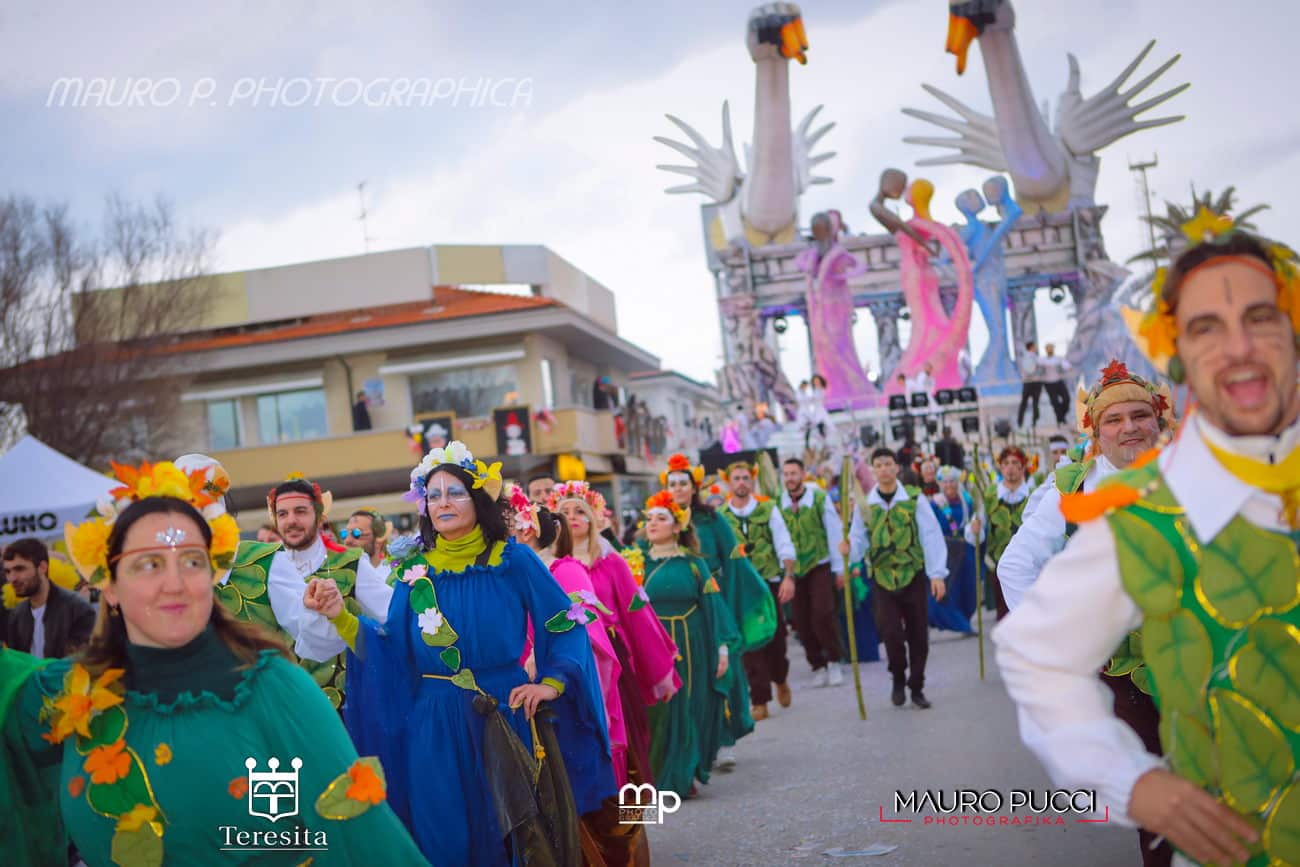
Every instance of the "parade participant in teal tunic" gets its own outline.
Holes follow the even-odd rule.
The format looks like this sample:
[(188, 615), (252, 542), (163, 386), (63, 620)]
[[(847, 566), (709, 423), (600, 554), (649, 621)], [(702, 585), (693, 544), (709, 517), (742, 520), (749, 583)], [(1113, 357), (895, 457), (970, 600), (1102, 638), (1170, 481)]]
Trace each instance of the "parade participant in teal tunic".
[[(338, 588), (326, 578), (310, 582), (303, 604), (324, 614), (354, 649), (357, 662), (349, 672), (345, 722), (363, 751), (373, 748), (390, 773), (390, 801), (428, 859), (445, 864), (503, 865), (577, 858), (578, 816), (601, 809), (603, 800), (616, 793), (601, 687), (585, 626), (596, 614), (564, 592), (541, 560), (527, 546), (510, 541), (499, 501), (502, 465), (477, 462), (460, 441), (431, 451), (412, 472), (408, 498), (420, 505), (421, 542), (394, 571), (396, 583), (386, 625), (354, 616), (344, 607)], [(534, 659), (537, 681), (532, 683), (522, 664), (529, 620), (534, 624)]]
[[(699, 493), (703, 480), (703, 467), (692, 467), (684, 455), (676, 454), (669, 458), (667, 470), (660, 474), (660, 479), (678, 506), (689, 510), (700, 556), (705, 560), (738, 627), (737, 638), (731, 649), (738, 661), (744, 653), (764, 647), (774, 637), (777, 622), (775, 602), (770, 592), (746, 555), (746, 548), (739, 543), (729, 523), (713, 508), (702, 504)], [(730, 748), (737, 740), (753, 731), (754, 723), (747, 679), (741, 675), (730, 679), (721, 752), (718, 757), (720, 770), (729, 770), (735, 766), (735, 755)]]
[[(1236, 230), (1232, 220), (1205, 209), (1182, 229), (1191, 245), (1157, 281), (1154, 306), (1139, 331), (1154, 362), (1188, 385), (1194, 408), (1174, 440), (1152, 460), (1139, 460), (1092, 490), (1061, 497), (1062, 516), (1079, 529), (993, 636), (1007, 689), (1018, 706), (1021, 737), (1043, 762), (1058, 787), (1096, 790), (1096, 811), (1106, 811), (1110, 822), (1141, 827), (1168, 840), (1179, 853), (1176, 863), (1272, 865), (1300, 864), (1300, 688), (1294, 675), (1300, 656), (1300, 397), (1297, 387), (1297, 347), (1300, 342), (1300, 264), (1291, 250)], [(1111, 696), (1094, 675), (1123, 637), (1138, 629), (1150, 687), (1159, 711), (1163, 760), (1146, 750), (1140, 737), (1114, 715)]]
[(645, 567), (645, 589), (655, 611), (679, 649), (677, 670), (684, 685), (669, 702), (651, 706), (648, 711), (651, 730), (650, 756), (658, 789), (672, 791), (683, 797), (694, 794), (694, 780), (706, 784), (725, 729), (724, 711), (729, 689), (731, 647), (738, 645), (736, 624), (706, 564), (695, 550), (690, 511), (678, 505), (670, 493), (662, 491), (647, 500), (645, 533), (649, 546)]
[[(74, 560), (103, 591), (95, 633), (84, 655), (21, 675), (24, 664), (3, 650), (0, 673), (23, 680), (4, 726), (6, 756), (26, 756), (43, 781), (18, 793), (24, 802), (40, 796), (57, 797), (57, 816), (86, 863), (144, 867), (164, 864), (229, 865), (233, 850), (260, 849), (271, 860), (281, 848), (284, 863), (346, 864), (426, 863), (386, 802), (386, 779), (376, 759), (360, 759), (327, 699), (276, 640), (257, 628), (235, 621), (213, 600), (213, 576), (228, 567), (238, 538), (228, 514), (197, 510), (211, 506), (173, 464), (159, 464), (119, 476), (125, 483), (113, 495), (131, 504), (90, 520), (68, 534)], [(56, 825), (24, 830), (59, 849), (65, 839)], [(15, 856), (8, 827), (2, 836), (7, 859)]]

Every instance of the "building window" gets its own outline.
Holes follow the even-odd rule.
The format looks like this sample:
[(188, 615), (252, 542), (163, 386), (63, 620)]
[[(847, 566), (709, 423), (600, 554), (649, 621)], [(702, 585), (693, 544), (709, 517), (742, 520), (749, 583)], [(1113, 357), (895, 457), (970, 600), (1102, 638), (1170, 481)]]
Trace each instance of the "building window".
[(540, 363), (543, 394), (543, 405), (545, 409), (553, 409), (555, 405), (555, 400), (553, 372), (552, 365), (549, 359), (543, 358)]
[(235, 448), (242, 445), (241, 429), (239, 415), (239, 402), (237, 398), (208, 401), (206, 405), (209, 437), (209, 449), (218, 451)]
[(288, 442), (324, 437), (328, 435), (325, 395), (323, 388), (301, 390), (259, 395), (256, 399), (261, 442), (265, 444)]
[(409, 376), (413, 413), (455, 412), (458, 417), (478, 417), (489, 416), (494, 408), (502, 406), (508, 393), (518, 391), (514, 365), (500, 364), (419, 374)]

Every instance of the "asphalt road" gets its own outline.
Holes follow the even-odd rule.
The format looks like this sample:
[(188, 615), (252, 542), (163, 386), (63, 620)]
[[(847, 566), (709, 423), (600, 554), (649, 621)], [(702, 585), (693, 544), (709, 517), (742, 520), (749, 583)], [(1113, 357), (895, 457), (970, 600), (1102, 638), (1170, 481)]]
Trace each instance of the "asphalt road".
[[(895, 791), (972, 789), (983, 790), (1037, 789), (1039, 796), (1051, 785), (1037, 762), (1018, 740), (1014, 709), (1000, 681), (990, 646), (986, 643), (986, 680), (979, 681), (976, 640), (932, 631), (926, 690), (932, 709), (894, 708), (889, 702), (889, 677), (882, 661), (860, 667), (869, 720), (859, 721), (851, 675), (841, 687), (814, 689), (809, 684), (811, 674), (798, 643), (791, 643), (793, 704), (786, 710), (771, 702), (772, 715), (736, 746), (737, 767), (732, 773), (714, 773), (709, 786), (649, 831), (653, 865), (785, 865), (798, 863), (879, 867), (956, 867), (1041, 865), (1080, 867), (1140, 864), (1136, 832), (1113, 825), (1079, 823), (1067, 816), (1065, 826), (1024, 826), (924, 825), (920, 815), (912, 823), (886, 823), (879, 820), (900, 815), (893, 810)], [(886, 855), (857, 854), (875, 847), (896, 847)]]

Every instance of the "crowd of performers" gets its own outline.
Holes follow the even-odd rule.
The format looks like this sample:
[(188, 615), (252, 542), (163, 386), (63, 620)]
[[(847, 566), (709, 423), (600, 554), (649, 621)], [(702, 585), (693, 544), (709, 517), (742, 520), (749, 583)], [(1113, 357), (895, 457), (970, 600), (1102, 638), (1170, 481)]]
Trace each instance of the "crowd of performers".
[[(270, 491), (265, 541), (243, 541), (224, 504), (229, 475), (204, 455), (114, 470), (121, 484), (91, 518), (67, 531), (67, 555), (100, 596), (88, 641), (59, 659), (46, 627), (69, 639), (71, 613), (52, 626), (45, 548), (28, 541), (4, 551), (5, 572), (24, 601), (9, 613), (10, 647), (0, 651), (0, 707), (4, 753), (0, 821), (6, 863), (139, 865), (223, 863), (231, 851), (273, 852), (291, 836), (301, 863), (649, 864), (644, 828), (619, 811), (623, 787), (649, 784), (691, 799), (716, 771), (735, 771), (734, 744), (793, 701), (787, 636), (796, 631), (818, 688), (842, 685), (848, 599), (864, 660), (884, 642), (893, 704), (929, 708), (924, 677), (931, 626), (969, 634), (980, 595), (997, 612), (996, 653), (1026, 742), (1061, 788), (1095, 790), (1109, 820), (1139, 827), (1143, 862), (1300, 864), (1300, 404), (1296, 384), (1300, 304), (1295, 255), (1207, 212), (1188, 231), (1189, 247), (1160, 278), (1141, 332), (1151, 357), (1187, 392), (1182, 419), (1174, 417), (1171, 393), (1113, 361), (1078, 402), (1083, 449), (1056, 437), (1047, 468), (1011, 445), (996, 455), (997, 474), (923, 457), (912, 466), (880, 447), (854, 477), (815, 480), (799, 457), (775, 465), (750, 452), (710, 480), (683, 455), (670, 457), (632, 547), (614, 545), (602, 496), (583, 481), (531, 480), (525, 492), (456, 442), (427, 453), (409, 476), (420, 532), (394, 539), (379, 514), (356, 512), (338, 544), (325, 530), (330, 495), (299, 476)], [(294, 812), (276, 811), (262, 764), (293, 767)]]

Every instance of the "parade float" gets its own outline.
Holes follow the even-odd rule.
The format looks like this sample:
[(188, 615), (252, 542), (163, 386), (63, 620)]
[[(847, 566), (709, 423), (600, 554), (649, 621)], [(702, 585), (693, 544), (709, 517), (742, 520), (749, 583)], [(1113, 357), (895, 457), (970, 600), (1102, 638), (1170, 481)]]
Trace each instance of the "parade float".
[[(933, 184), (886, 167), (874, 202), (812, 215), (807, 233), (800, 229), (799, 200), (811, 186), (832, 182), (818, 171), (835, 153), (817, 151), (832, 122), (818, 126), (819, 104), (794, 125), (790, 94), (791, 61), (806, 63), (809, 43), (798, 6), (772, 3), (753, 10), (746, 25), (746, 44), (755, 68), (754, 127), (743, 170), (735, 153), (728, 102), (723, 102), (720, 146), (682, 120), (668, 115), (685, 140), (655, 137), (686, 160), (660, 168), (692, 179), (666, 192), (703, 195), (702, 220), (708, 265), (716, 280), (724, 353), (721, 386), (734, 405), (781, 405), (790, 419), (797, 414), (797, 396), (782, 368), (776, 340), (791, 315), (807, 321), (813, 369), (827, 380), (827, 409), (876, 412), (899, 389), (898, 376), (912, 377), (928, 364), (937, 390), (974, 386), (981, 401), (1018, 394), (1021, 385), (1014, 360), (1028, 341), (1038, 340), (1033, 300), (1041, 290), (1074, 301), (1075, 330), (1066, 359), (1075, 371), (1096, 370), (1115, 357), (1144, 375), (1153, 373), (1127, 330), (1114, 296), (1130, 272), (1109, 259), (1101, 230), (1106, 207), (1094, 201), (1102, 149), (1129, 134), (1179, 121), (1181, 117), (1138, 118), (1184, 91), (1186, 83), (1137, 102), (1179, 60), (1177, 55), (1130, 85), (1155, 44), (1150, 42), (1108, 87), (1086, 98), (1081, 92), (1079, 63), (1067, 56), (1068, 80), (1051, 124), (1036, 98), (1018, 48), (1011, 0), (954, 0), (949, 6), (948, 51), (956, 55), (956, 73), (964, 73), (968, 51), (978, 44), (988, 82), (993, 114), (981, 113), (928, 83), (921, 86), (951, 114), (904, 108), (905, 115), (947, 131), (947, 137), (908, 136), (905, 143), (953, 151), (919, 160), (918, 166), (960, 164), (983, 170), (954, 200), (966, 224), (949, 227), (930, 218)], [(854, 342), (852, 325), (859, 311), (868, 310), (877, 330), (880, 378), (872, 383)], [(991, 337), (979, 358), (959, 363), (976, 310)], [(845, 216), (866, 212), (886, 231), (873, 234), (848, 234)], [(899, 337), (902, 320), (911, 320), (906, 346)], [(912, 211), (907, 219), (889, 205), (895, 200)], [(881, 171), (869, 164), (854, 171)]]

